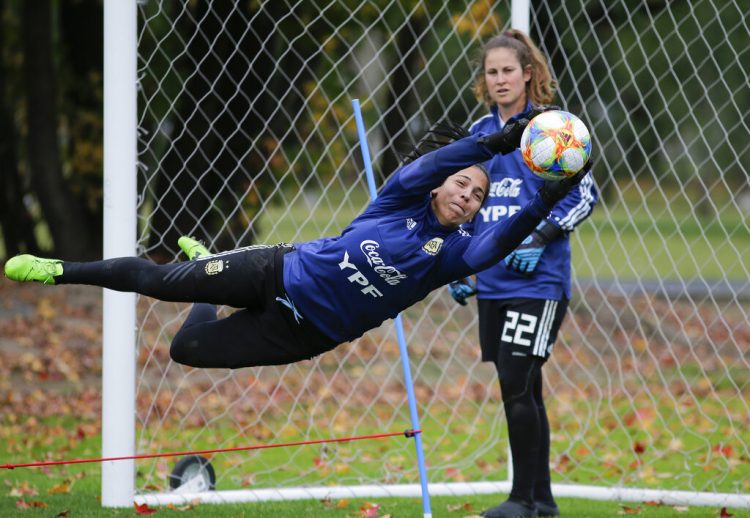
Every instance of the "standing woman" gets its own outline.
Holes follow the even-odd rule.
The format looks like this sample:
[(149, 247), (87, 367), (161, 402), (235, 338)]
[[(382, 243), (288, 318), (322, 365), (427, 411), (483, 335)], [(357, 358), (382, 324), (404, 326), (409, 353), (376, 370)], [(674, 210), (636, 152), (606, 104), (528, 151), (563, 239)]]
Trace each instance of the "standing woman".
[[(478, 294), (479, 330), (482, 360), (494, 362), (498, 373), (507, 422), (514, 474), (512, 489), (508, 501), (482, 513), (486, 517), (558, 516), (559, 511), (551, 493), (549, 462), (550, 431), (543, 396), (542, 368), (551, 353), (571, 296), (569, 233), (590, 214), (598, 196), (589, 172), (577, 187), (555, 205), (551, 212), (513, 252), (490, 268), (477, 274), (476, 289), (470, 279), (453, 283), (449, 287), (452, 296), (461, 304), (466, 304), (466, 296)], [(510, 30), (489, 40), (483, 47), (474, 84), (474, 95), (489, 108), (489, 113), (475, 122), (469, 130), (473, 133), (492, 133), (529, 113), (533, 106), (553, 103), (556, 85), (544, 56), (528, 36), (519, 30)], [(523, 162), (520, 149), (509, 154), (496, 156), (488, 163), (491, 180), (487, 201), (473, 222), (472, 234), (479, 235), (488, 228), (513, 215), (531, 199), (544, 181), (532, 173)]]

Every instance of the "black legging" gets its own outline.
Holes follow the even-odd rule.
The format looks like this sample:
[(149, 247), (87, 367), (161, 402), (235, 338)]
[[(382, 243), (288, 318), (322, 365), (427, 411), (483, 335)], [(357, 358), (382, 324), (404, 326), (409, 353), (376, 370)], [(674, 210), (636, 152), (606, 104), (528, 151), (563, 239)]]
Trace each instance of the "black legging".
[(513, 484), (510, 496), (514, 500), (552, 502), (552, 496), (549, 492), (550, 475), (549, 470), (549, 425), (543, 399), (542, 367), (545, 359), (533, 356), (515, 356), (511, 354), (503, 354), (495, 363), (498, 373), (506, 416), (513, 464)]
[(239, 308), (256, 307), (263, 299), (263, 294), (256, 288), (258, 283), (248, 282), (247, 270), (239, 259), (243, 256), (238, 254), (236, 267), (230, 267), (218, 274), (208, 275), (205, 270), (209, 261), (194, 261), (159, 265), (148, 260), (136, 257), (127, 257), (80, 263), (70, 262), (63, 262), (63, 274), (55, 279), (57, 284), (88, 284), (124, 292), (134, 292), (164, 301), (175, 302), (202, 302)]

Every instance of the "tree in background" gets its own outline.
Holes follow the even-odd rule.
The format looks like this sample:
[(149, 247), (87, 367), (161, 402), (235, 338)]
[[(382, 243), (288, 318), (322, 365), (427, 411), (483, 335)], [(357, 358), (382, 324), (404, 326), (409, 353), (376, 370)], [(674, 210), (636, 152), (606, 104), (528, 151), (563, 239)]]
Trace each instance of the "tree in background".
[[(473, 120), (475, 105), (469, 91), (449, 78), (471, 75), (464, 50), (503, 27), (497, 3), (479, 0), (459, 14), (443, 6), (427, 14), (419, 1), (301, 3), (291, 17), (282, 3), (189, 1), (139, 3), (142, 30), (139, 42), (139, 181), (141, 224), (148, 253), (173, 254), (177, 235), (190, 232), (213, 240), (219, 248), (255, 242), (259, 233), (255, 219), (264, 202), (281, 199), (288, 204), (337, 182), (352, 184), (361, 171), (360, 157), (348, 154), (357, 137), (351, 121), (351, 98), (361, 98), (376, 157), (375, 169), (381, 184), (398, 164), (398, 157), (430, 123), (448, 117), (459, 122)], [(712, 196), (742, 192), (750, 151), (741, 140), (748, 129), (743, 113), (748, 113), (746, 33), (730, 8), (713, 15), (707, 2), (699, 0), (665, 8), (666, 2), (648, 2), (647, 10), (631, 11), (593, 1), (559, 32), (545, 4), (539, 4), (531, 19), (564, 92), (577, 92), (562, 103), (575, 113), (585, 108), (612, 174), (599, 179), (605, 200), (617, 191), (616, 182), (635, 181), (679, 188), (702, 215), (712, 214)], [(5, 253), (38, 252), (74, 258), (95, 258), (101, 254), (102, 206), (102, 0), (0, 0), (0, 164), (2, 168), (0, 222)]]
[[(0, 212), (0, 222), (6, 254), (39, 250), (78, 259), (91, 259), (101, 256), (101, 186), (82, 182), (83, 175), (91, 172), (101, 183), (101, 131), (80, 131), (80, 119), (95, 120), (94, 126), (101, 125), (101, 95), (96, 99), (96, 91), (101, 92), (101, 75), (76, 67), (74, 61), (88, 58), (101, 72), (101, 2), (43, 1), (28, 2), (16, 0), (0, 3), (0, 14), (3, 20), (0, 92), (0, 125), (3, 145), (0, 156), (3, 165), (4, 205)], [(79, 158), (78, 150), (83, 146), (91, 150), (84, 159)], [(80, 16), (86, 10), (91, 16)], [(63, 35), (63, 23), (68, 23)]]

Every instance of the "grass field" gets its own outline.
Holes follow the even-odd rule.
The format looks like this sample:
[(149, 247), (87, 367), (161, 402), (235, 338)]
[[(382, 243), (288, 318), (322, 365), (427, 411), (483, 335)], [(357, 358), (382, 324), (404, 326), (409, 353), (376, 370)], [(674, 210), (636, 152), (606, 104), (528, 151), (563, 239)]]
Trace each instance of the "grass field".
[[(26, 516), (133, 516), (138, 514), (134, 508), (120, 509), (102, 509), (99, 500), (100, 468), (97, 463), (44, 469), (40, 468), (24, 468), (2, 472), (5, 498), (0, 498), (0, 517)], [(423, 515), (421, 500), (417, 498), (380, 498), (376, 499), (329, 500), (325, 501), (312, 500), (222, 505), (201, 505), (198, 501), (185, 505), (152, 508), (158, 514), (195, 516), (240, 517), (387, 517), (415, 517)], [(720, 507), (696, 507), (661, 505), (656, 502), (603, 502), (561, 497), (558, 502), (563, 516), (586, 518), (625, 515), (636, 515), (646, 517), (750, 517), (750, 510), (729, 509), (729, 514), (720, 515)], [(43, 457), (60, 442), (73, 444), (66, 454), (71, 457), (95, 456), (100, 449), (99, 437), (92, 435), (73, 442), (65, 432), (56, 436), (54, 432), (43, 439), (29, 435), (24, 440), (35, 445), (27, 450), (21, 448), (24, 438), (18, 444), (4, 436), (4, 442), (10, 442), (16, 453), (3, 455), (5, 460), (26, 459), (27, 454), (37, 457)], [(431, 499), (433, 517), (474, 517), (483, 509), (497, 505), (505, 495), (476, 495), (455, 497), (435, 497)], [(95, 424), (63, 420), (53, 420), (46, 423), (36, 423), (40, 430), (74, 430)], [(145, 515), (150, 509), (141, 508), (140, 513)]]
[[(716, 204), (724, 208), (710, 218), (696, 213), (684, 197), (650, 190), (643, 199), (640, 190), (624, 185), (618, 203), (596, 207), (590, 219), (578, 227), (572, 239), (575, 274), (582, 278), (671, 280), (700, 278), (747, 280), (750, 270), (746, 259), (750, 254), (750, 235), (747, 216), (738, 212), (729, 199), (716, 200)], [(260, 243), (303, 241), (339, 233), (367, 204), (368, 196), (363, 186), (344, 192), (330, 192), (323, 198), (314, 193), (301, 197), (287, 206), (273, 205), (266, 207), (259, 221)]]
[[(571, 442), (580, 424), (575, 417), (586, 413), (564, 405), (589, 405), (586, 401), (569, 400), (550, 410), (554, 449), (570, 459), (565, 462), (553, 458), (553, 481), (559, 481), (558, 474), (577, 483), (599, 485), (625, 479), (625, 487), (684, 489), (687, 476), (690, 486), (701, 488), (713, 484), (717, 491), (743, 492), (749, 490), (750, 464), (734, 455), (703, 460), (701, 469), (685, 471), (685, 456), (674, 448), (675, 437), (681, 437), (679, 450), (700, 450), (705, 443), (720, 444), (727, 428), (741, 425), (723, 417), (721, 409), (701, 411), (716, 419), (709, 430), (681, 429), (676, 419), (671, 430), (654, 430), (658, 423), (645, 429), (609, 428), (613, 416), (604, 411), (599, 417), (603, 430)], [(327, 461), (321, 464), (322, 446), (310, 446), (214, 455), (212, 460), (219, 478), (218, 489), (277, 487), (277, 483), (288, 484), (290, 474), (295, 476), (295, 485), (319, 486), (331, 483), (331, 473), (342, 483), (356, 483), (356, 476), (381, 477), (390, 470), (404, 475), (399, 482), (415, 482), (411, 441), (394, 438), (383, 441), (365, 441), (326, 446)], [(69, 516), (135, 515), (135, 510), (103, 511), (99, 505), (100, 468), (97, 463), (46, 468), (22, 468), (0, 472), (7, 496), (0, 500), (0, 516), (55, 515), (70, 510)], [(100, 448), (97, 420), (55, 416), (40, 419), (26, 416), (4, 416), (1, 428), (4, 463), (24, 462), (34, 459), (87, 458), (99, 456)], [(379, 507), (376, 514), (366, 514), (368, 500), (314, 501), (232, 505), (191, 505), (158, 511), (171, 513), (176, 511), (215, 516), (420, 516), (420, 499), (386, 498), (368, 501)], [(558, 500), (564, 516), (586, 517), (632, 514), (643, 516), (719, 516), (720, 509), (661, 505), (643, 502), (621, 503), (566, 499)], [(488, 428), (469, 429), (454, 425), (441, 446), (442, 458), (429, 460), (427, 465), (460, 465), (462, 456), (471, 454), (471, 446), (490, 441)], [(503, 499), (501, 494), (434, 498), (433, 516), (472, 516)], [(470, 480), (497, 473), (497, 479), (504, 478), (506, 459), (502, 451), (464, 469), (430, 469), (431, 481)], [(148, 491), (165, 492), (167, 474), (173, 464), (173, 459), (138, 461), (137, 486)], [(445, 410), (434, 409), (422, 422), (425, 441), (444, 435)], [(210, 439), (234, 433), (232, 429), (214, 429), (210, 436), (190, 445), (192, 449), (216, 447)], [(198, 434), (199, 430), (185, 429), (172, 441), (187, 444)], [(649, 446), (640, 463), (632, 453), (632, 444), (639, 441)], [(730, 510), (735, 517), (750, 517), (750, 510)], [(262, 466), (266, 468), (256, 476), (249, 476), (246, 470)], [(741, 404), (730, 404), (730, 414), (741, 411)], [(283, 426), (284, 421), (264, 423), (270, 427)], [(627, 414), (627, 409), (613, 409), (613, 414)], [(665, 397), (663, 412), (669, 412)]]
[[(633, 371), (607, 373), (615, 388), (594, 382), (576, 392), (557, 392), (549, 403), (553, 445), (553, 482), (647, 488), (750, 493), (750, 459), (744, 445), (750, 444), (747, 408), (750, 380), (745, 364), (727, 355), (725, 370), (698, 366), (682, 348), (673, 353), (686, 360), (679, 365), (649, 365), (647, 353), (655, 355), (662, 345), (652, 335), (650, 344), (634, 346), (631, 337), (624, 337), (634, 358), (643, 353), (644, 364)], [(59, 301), (30, 292), (17, 297), (2, 290), (0, 329), (0, 404), (0, 454), (4, 463), (98, 456), (101, 452), (97, 403), (99, 384), (98, 374), (99, 334), (90, 322), (96, 312), (91, 303), (72, 302), (62, 311)], [(636, 200), (599, 209), (577, 231), (573, 241), (576, 272), (580, 277), (612, 278), (689, 279), (697, 276), (746, 280), (748, 266), (742, 258), (750, 254), (750, 235), (745, 218), (729, 210), (704, 223), (679, 199), (668, 206), (655, 195), (647, 209)], [(216, 455), (212, 460), (219, 476), (219, 489), (274, 487), (278, 485), (316, 485), (356, 483), (358, 478), (391, 482), (416, 482), (411, 441), (393, 437), (386, 442), (347, 443), (323, 450), (321, 446)], [(436, 453), (427, 460), (431, 482), (506, 478), (508, 457), (501, 446), (477, 460), (472, 448), (493, 441), (506, 444), (504, 425), (494, 428), (487, 420), (501, 413), (500, 409), (465, 405), (458, 409), (446, 404), (422, 409), (422, 427), (427, 447), (439, 437)], [(99, 502), (100, 468), (96, 463), (68, 467), (15, 469), (0, 471), (0, 516), (135, 516), (135, 509), (102, 510)], [(367, 199), (364, 187), (319, 200), (313, 193), (287, 207), (271, 206), (262, 214), (260, 242), (295, 241), (334, 234), (359, 213)], [(420, 499), (384, 499), (365, 501), (317, 501), (213, 506), (194, 504), (173, 509), (159, 508), (158, 514), (181, 512), (202, 516), (382, 516), (422, 516)], [(563, 516), (720, 516), (720, 508), (685, 508), (641, 502), (625, 504), (577, 499), (559, 499)], [(259, 442), (251, 433), (240, 434), (229, 425), (215, 425), (206, 435), (201, 428), (186, 427), (163, 442), (139, 447), (143, 450), (211, 449), (218, 443), (242, 446)], [(433, 516), (470, 517), (504, 499), (502, 495), (433, 498)], [(138, 461), (137, 486), (146, 491), (165, 491), (172, 460)], [(278, 406), (276, 414), (264, 414), (263, 427), (277, 430), (296, 418)], [(693, 382), (684, 398), (673, 386), (660, 383), (659, 379)], [(58, 358), (77, 368), (76, 372), (46, 372)], [(80, 330), (81, 336), (67, 336), (60, 328), (63, 321)], [(721, 350), (721, 341), (700, 332), (692, 346), (708, 339)], [(732, 516), (750, 518), (750, 510), (729, 509)], [(740, 332), (743, 317), (734, 316), (729, 327)], [(449, 414), (459, 411), (461, 418), (446, 430)], [(383, 430), (360, 425), (357, 433), (375, 433)], [(396, 415), (391, 422), (408, 423), (407, 415)], [(335, 415), (338, 408), (320, 408), (322, 414)], [(667, 320), (657, 322), (668, 336)], [(68, 351), (82, 364), (62, 356)], [(593, 366), (575, 363), (577, 371)], [(297, 429), (306, 427), (303, 415)], [(583, 331), (593, 338), (594, 329)], [(562, 349), (554, 357), (562, 361)]]
[[(300, 517), (311, 518), (334, 517), (342, 518), (379, 517), (406, 518), (423, 516), (421, 499), (417, 498), (404, 498), (362, 499), (327, 501), (307, 500), (278, 502), (214, 505), (192, 504), (181, 506), (146, 508), (139, 513), (133, 508), (123, 509), (103, 509), (98, 501), (95, 484), (84, 484), (82, 480), (71, 493), (20, 498), (13, 497), (0, 500), (0, 512), (3, 517), (47, 516), (78, 517), (133, 516), (153, 513), (159, 516), (202, 516), (244, 518)], [(661, 505), (655, 502), (646, 503), (606, 502), (567, 498), (560, 498), (558, 502), (562, 516), (574, 518), (601, 518), (622, 515), (649, 518), (683, 517), (692, 518), (748, 518), (750, 511), (729, 509), (727, 514), (722, 514), (722, 508)], [(506, 495), (483, 495), (462, 497), (432, 497), (431, 502), (432, 517), (476, 518), (482, 510), (496, 505), (504, 499)], [(96, 479), (96, 472), (85, 477), (92, 481)], [(28, 507), (18, 505), (22, 500)]]

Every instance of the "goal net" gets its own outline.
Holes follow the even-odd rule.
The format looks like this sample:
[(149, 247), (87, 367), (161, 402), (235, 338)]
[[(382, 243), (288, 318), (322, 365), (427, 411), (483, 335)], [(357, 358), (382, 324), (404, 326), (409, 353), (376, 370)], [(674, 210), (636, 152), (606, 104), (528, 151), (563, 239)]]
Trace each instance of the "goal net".
[[(530, 32), (549, 59), (560, 86), (560, 105), (582, 117), (592, 132), (596, 155), (594, 172), (603, 196), (592, 217), (573, 234), (574, 295), (553, 356), (543, 371), (551, 430), (553, 482), (558, 493), (566, 487), (636, 488), (715, 494), (724, 499), (748, 491), (749, 459), (750, 340), (748, 266), (750, 250), (747, 126), (744, 114), (749, 113), (747, 20), (738, 0), (532, 2)], [(138, 254), (160, 262), (182, 260), (176, 242), (181, 234), (195, 235), (216, 251), (259, 243), (298, 242), (339, 233), (369, 202), (351, 101), (360, 98), (378, 186), (398, 167), (398, 156), (432, 123), (445, 117), (466, 125), (486, 113), (469, 92), (480, 43), (510, 26), (510, 3), (464, 0), (441, 3), (414, 0), (361, 2), (335, 1), (174, 2), (145, 0), (138, 3)], [(136, 453), (215, 449), (367, 435), (409, 429), (410, 419), (393, 322), (318, 358), (286, 366), (232, 370), (191, 369), (169, 361), (168, 346), (190, 307), (139, 297), (137, 311)], [(482, 483), (508, 481), (507, 436), (495, 369), (479, 361), (476, 306), (459, 307), (442, 288), (403, 313), (419, 410), (429, 483), (480, 492)], [(209, 457), (216, 473), (216, 495), (227, 501), (240, 493), (253, 500), (264, 489), (321, 488), (398, 488), (419, 482), (413, 440), (395, 438), (221, 453)], [(168, 494), (172, 459), (137, 461), (137, 498)]]

